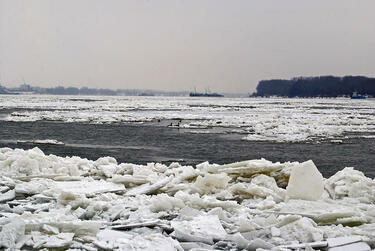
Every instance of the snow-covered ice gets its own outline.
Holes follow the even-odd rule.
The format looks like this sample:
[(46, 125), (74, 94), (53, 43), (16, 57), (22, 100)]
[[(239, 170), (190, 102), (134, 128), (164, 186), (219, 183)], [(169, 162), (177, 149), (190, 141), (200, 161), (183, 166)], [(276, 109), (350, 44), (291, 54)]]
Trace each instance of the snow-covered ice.
[(295, 162), (273, 163), (264, 159), (251, 160), (219, 165), (205, 162), (193, 167), (173, 163), (169, 165), (154, 163), (141, 165), (118, 163), (114, 158), (104, 157), (94, 161), (76, 157), (61, 157), (44, 154), (38, 147), (29, 150), (0, 148), (0, 244), (2, 248), (21, 249), (122, 250), (238, 250), (242, 249), (253, 250), (294, 250), (298, 249), (357, 250), (375, 248), (375, 181), (353, 168), (345, 168), (328, 178), (323, 178), (311, 160), (301, 163)]

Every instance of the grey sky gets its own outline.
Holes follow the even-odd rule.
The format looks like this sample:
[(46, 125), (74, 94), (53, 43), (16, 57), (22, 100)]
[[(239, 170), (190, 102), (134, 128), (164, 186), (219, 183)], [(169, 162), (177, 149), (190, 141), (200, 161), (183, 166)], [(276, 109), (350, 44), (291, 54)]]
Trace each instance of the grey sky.
[(337, 75), (360, 75), (375, 76), (375, 0), (261, 0), (257, 1), (225, 0), (81, 0), (0, 0), (0, 84), (12, 87), (21, 83), (23, 77), (27, 83), (38, 86), (81, 86), (115, 88), (148, 88), (166, 90), (192, 90), (195, 86), (202, 91), (208, 87), (211, 91), (224, 92), (252, 92), (260, 79), (281, 78), (332, 74)]

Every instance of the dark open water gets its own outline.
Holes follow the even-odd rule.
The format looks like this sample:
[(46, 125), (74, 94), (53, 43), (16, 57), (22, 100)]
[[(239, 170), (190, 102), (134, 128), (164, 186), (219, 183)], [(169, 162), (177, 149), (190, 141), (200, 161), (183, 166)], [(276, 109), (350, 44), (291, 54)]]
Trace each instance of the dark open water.
[[(0, 147), (22, 148), (26, 149), (37, 146), (47, 154), (54, 154), (60, 156), (78, 156), (94, 160), (100, 157), (109, 156), (115, 157), (119, 163), (124, 162), (142, 164), (149, 162), (160, 162), (168, 164), (173, 161), (177, 161), (185, 165), (194, 165), (205, 161), (221, 164), (251, 159), (263, 158), (273, 161), (304, 161), (312, 159), (324, 176), (328, 177), (344, 167), (351, 166), (362, 171), (369, 177), (375, 177), (375, 139), (354, 138), (347, 140), (345, 144), (319, 143), (321, 144), (260, 142), (240, 141), (241, 135), (203, 134), (192, 134), (163, 126), (147, 124), (139, 125), (114, 124), (102, 125), (71, 123), (60, 123), (43, 121), (33, 122), (8, 122), (0, 121)], [(35, 139), (53, 139), (64, 142), (66, 145), (43, 145), (17, 144), (17, 140), (33, 140)]]

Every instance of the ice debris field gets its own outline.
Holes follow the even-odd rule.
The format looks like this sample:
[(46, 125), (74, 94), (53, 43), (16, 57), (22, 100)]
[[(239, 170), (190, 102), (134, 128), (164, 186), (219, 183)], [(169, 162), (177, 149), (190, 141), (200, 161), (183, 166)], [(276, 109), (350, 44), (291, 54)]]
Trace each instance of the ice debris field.
[(268, 99), (260, 98), (219, 98), (161, 97), (87, 97), (67, 96), (17, 95), (9, 96), (4, 95), (0, 101), (0, 108), (3, 112), (0, 116), (0, 120), (20, 122), (25, 121), (55, 121), (67, 123), (143, 123), (170, 120), (182, 121), (179, 123), (175, 122), (172, 127), (177, 127), (191, 133), (205, 133), (209, 132), (222, 133), (234, 133), (243, 134), (242, 139), (255, 141), (298, 142), (318, 142), (322, 140), (340, 143), (349, 137), (375, 137), (375, 99), (353, 100), (343, 98), (329, 99), (300, 99), (272, 98)]
[(29, 150), (0, 148), (0, 248), (11, 250), (23, 249), (30, 250), (227, 250), (369, 250), (375, 248), (375, 181), (351, 167), (347, 167), (328, 178), (324, 178), (311, 160), (301, 163), (295, 162), (273, 163), (264, 159), (251, 160), (222, 165), (202, 163), (194, 167), (173, 163), (168, 166), (156, 163), (141, 165), (119, 163), (112, 157), (99, 158), (95, 161), (74, 157), (60, 157), (53, 155), (45, 155), (38, 147)]

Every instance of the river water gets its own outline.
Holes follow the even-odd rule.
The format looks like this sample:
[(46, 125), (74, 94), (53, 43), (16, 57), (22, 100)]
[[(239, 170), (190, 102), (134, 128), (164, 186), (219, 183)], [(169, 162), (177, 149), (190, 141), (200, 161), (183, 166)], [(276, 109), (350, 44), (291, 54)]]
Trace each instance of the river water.
[[(264, 158), (273, 161), (305, 161), (311, 158), (326, 178), (343, 168), (350, 166), (362, 171), (369, 177), (375, 177), (375, 101), (369, 100), (356, 102), (342, 99), (202, 99), (151, 97), (91, 97), (83, 98), (60, 96), (0, 96), (0, 147), (22, 148), (27, 149), (37, 146), (47, 154), (53, 154), (61, 156), (79, 156), (94, 160), (104, 156), (112, 156), (120, 163), (130, 163), (145, 164), (149, 162), (179, 162), (185, 165), (194, 165), (206, 161), (219, 164), (230, 163), (244, 160)], [(27, 143), (19, 142), (52, 139), (63, 142), (65, 145), (54, 145)]]

